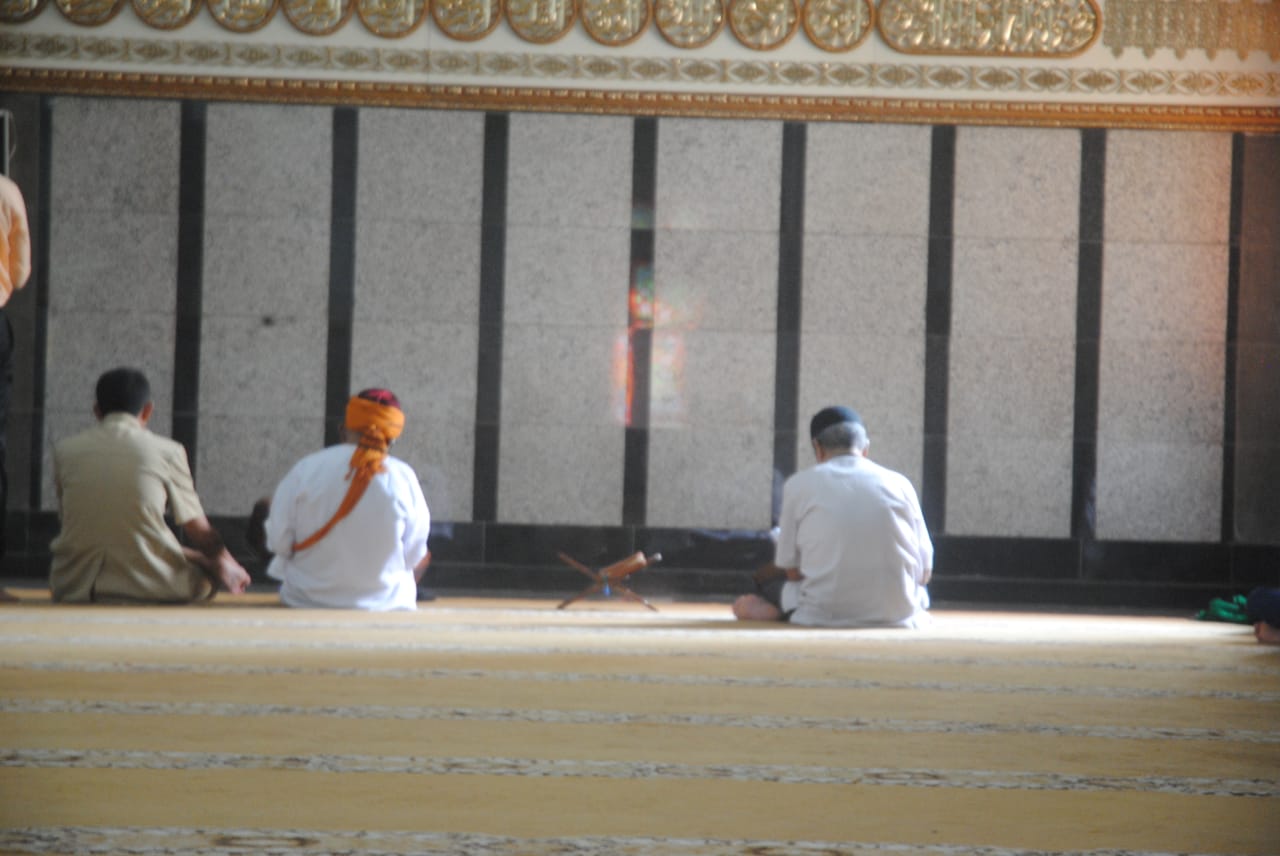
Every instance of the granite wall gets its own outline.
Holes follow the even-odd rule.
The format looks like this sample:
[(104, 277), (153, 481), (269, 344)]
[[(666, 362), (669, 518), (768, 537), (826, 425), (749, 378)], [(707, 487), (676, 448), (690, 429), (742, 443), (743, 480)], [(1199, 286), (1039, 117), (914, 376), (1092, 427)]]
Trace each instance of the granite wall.
[(13, 164), (36, 226), (38, 275), (8, 306), (19, 346), (9, 429), (8, 574), (39, 575), (55, 521), (49, 448), (89, 423), (93, 381), (102, 369), (127, 362), (146, 369), (156, 389), (156, 429), (188, 444), (205, 508), (237, 539), (243, 516), (301, 454), (332, 440), (350, 389), (390, 386), (404, 401), (409, 425), (397, 451), (417, 469), (435, 518), (435, 585), (444, 588), (576, 588), (556, 549), (595, 563), (636, 548), (664, 552), (650, 590), (727, 594), (764, 558), (782, 477), (809, 463), (807, 416), (829, 402), (851, 403), (865, 416), (876, 460), (906, 473), (918, 487), (938, 548), (936, 597), (1036, 603), (1181, 605), (1280, 578), (1276, 369), (1280, 348), (1280, 139), (1216, 133), (832, 124), (0, 96), (15, 113), (19, 149)]

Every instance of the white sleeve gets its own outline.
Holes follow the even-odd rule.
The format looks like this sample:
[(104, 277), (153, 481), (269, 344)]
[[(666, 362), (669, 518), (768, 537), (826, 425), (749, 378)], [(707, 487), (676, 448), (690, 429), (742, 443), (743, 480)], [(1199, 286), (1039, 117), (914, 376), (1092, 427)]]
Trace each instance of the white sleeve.
[(267, 518), (264, 522), (265, 541), (268, 550), (274, 554), (287, 556), (292, 555), (296, 536), (294, 518), (294, 509), (297, 487), (297, 465), (295, 465), (280, 482), (274, 493)]
[(410, 470), (406, 479), (409, 496), (408, 513), (402, 542), (405, 566), (410, 570), (415, 569), (428, 553), (428, 540), (430, 528), (430, 513), (419, 482), (415, 474)]
[(782, 505), (779, 522), (779, 533), (775, 549), (774, 564), (781, 568), (798, 568), (800, 559), (797, 546), (797, 532), (798, 526), (796, 515), (793, 480), (789, 479), (784, 483)]

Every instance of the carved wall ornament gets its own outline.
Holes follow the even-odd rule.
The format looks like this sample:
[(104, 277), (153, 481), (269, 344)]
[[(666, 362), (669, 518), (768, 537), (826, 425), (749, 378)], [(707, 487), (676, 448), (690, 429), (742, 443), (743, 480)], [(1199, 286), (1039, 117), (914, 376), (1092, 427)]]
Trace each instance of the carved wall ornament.
[(576, 9), (574, 0), (505, 0), (505, 13), (512, 30), (523, 39), (532, 43), (541, 44), (551, 43), (563, 37), (572, 29), (576, 18)]
[(353, 0), (280, 0), (285, 15), (294, 28), (309, 35), (320, 36), (335, 32), (345, 24), (353, 12)]
[(34, 18), (43, 11), (48, 0), (0, 0), (0, 23), (14, 24), (21, 23)]
[(447, 35), (456, 40), (467, 41), (480, 40), (496, 28), (502, 17), (501, 0), (434, 0), (430, 3), (432, 16), (439, 28)]
[(66, 18), (76, 24), (84, 26), (99, 26), (107, 23), (118, 14), (125, 4), (124, 0), (55, 0), (55, 4)]
[(429, 0), (356, 0), (356, 14), (367, 29), (377, 35), (386, 38), (401, 38), (415, 31), (425, 20)]
[(136, 15), (149, 26), (156, 29), (167, 30), (177, 29), (188, 23), (200, 10), (201, 0), (132, 0), (132, 5)]
[(785, 44), (795, 33), (799, 25), (799, 12), (795, 0), (729, 0), (728, 19), (730, 29), (742, 44), (756, 50), (771, 50)]
[(1003, 55), (1033, 57), (1069, 57), (1084, 52), (1100, 35), (1101, 15), (1093, 0), (881, 0), (877, 12), (877, 29), (890, 48), (906, 53), (936, 55)]
[(662, 36), (674, 46), (689, 49), (699, 47), (712, 41), (724, 26), (725, 14), (722, 0), (655, 0), (655, 23)]
[(870, 0), (805, 0), (800, 21), (810, 41), (821, 49), (832, 52), (840, 52), (850, 50), (860, 44), (872, 32), (874, 17), (874, 8)]
[(606, 46), (619, 47), (630, 43), (640, 37), (649, 26), (653, 14), (650, 0), (579, 0), (579, 13), (585, 30), (592, 39)]
[(1254, 2), (1246, 0), (1107, 0), (1102, 43), (1118, 58), (1126, 48), (1139, 48), (1148, 59), (1159, 49), (1171, 49), (1178, 58), (1183, 58), (1188, 50), (1203, 50), (1211, 60), (1219, 50), (1235, 52), (1242, 59), (1254, 50), (1265, 52), (1274, 60), (1280, 60), (1280, 2)]
[(278, 0), (206, 0), (210, 12), (215, 21), (226, 29), (239, 33), (253, 32), (265, 26), (275, 14)]

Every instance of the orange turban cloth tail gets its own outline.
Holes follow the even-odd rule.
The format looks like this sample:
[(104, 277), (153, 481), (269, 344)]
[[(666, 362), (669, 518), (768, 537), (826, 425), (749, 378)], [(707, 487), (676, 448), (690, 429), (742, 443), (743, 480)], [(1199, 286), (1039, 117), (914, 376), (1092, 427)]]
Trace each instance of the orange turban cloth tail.
[(358, 396), (350, 399), (347, 406), (345, 424), (347, 429), (360, 435), (356, 450), (351, 457), (347, 477), (349, 484), (346, 494), (334, 515), (325, 525), (303, 541), (294, 544), (293, 549), (295, 553), (308, 548), (318, 542), (355, 507), (376, 474), (385, 470), (384, 462), (390, 443), (400, 435), (404, 426), (404, 413), (396, 406)]

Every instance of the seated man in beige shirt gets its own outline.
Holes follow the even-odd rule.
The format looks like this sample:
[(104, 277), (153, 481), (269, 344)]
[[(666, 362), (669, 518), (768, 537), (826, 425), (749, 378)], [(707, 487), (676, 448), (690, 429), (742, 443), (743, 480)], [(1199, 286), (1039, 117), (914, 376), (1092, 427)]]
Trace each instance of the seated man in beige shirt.
[[(146, 427), (153, 410), (149, 382), (139, 370), (121, 367), (104, 373), (97, 382), (94, 412), (99, 424), (56, 445), (54, 453), (55, 482), (62, 529), (51, 545), (50, 589), (55, 602), (182, 603), (211, 598), (219, 588), (235, 594), (244, 592), (250, 580), (244, 568), (233, 558), (206, 517), (194, 488), (185, 448), (176, 441), (155, 435)], [(165, 521), (166, 507), (192, 547), (182, 545)]]

